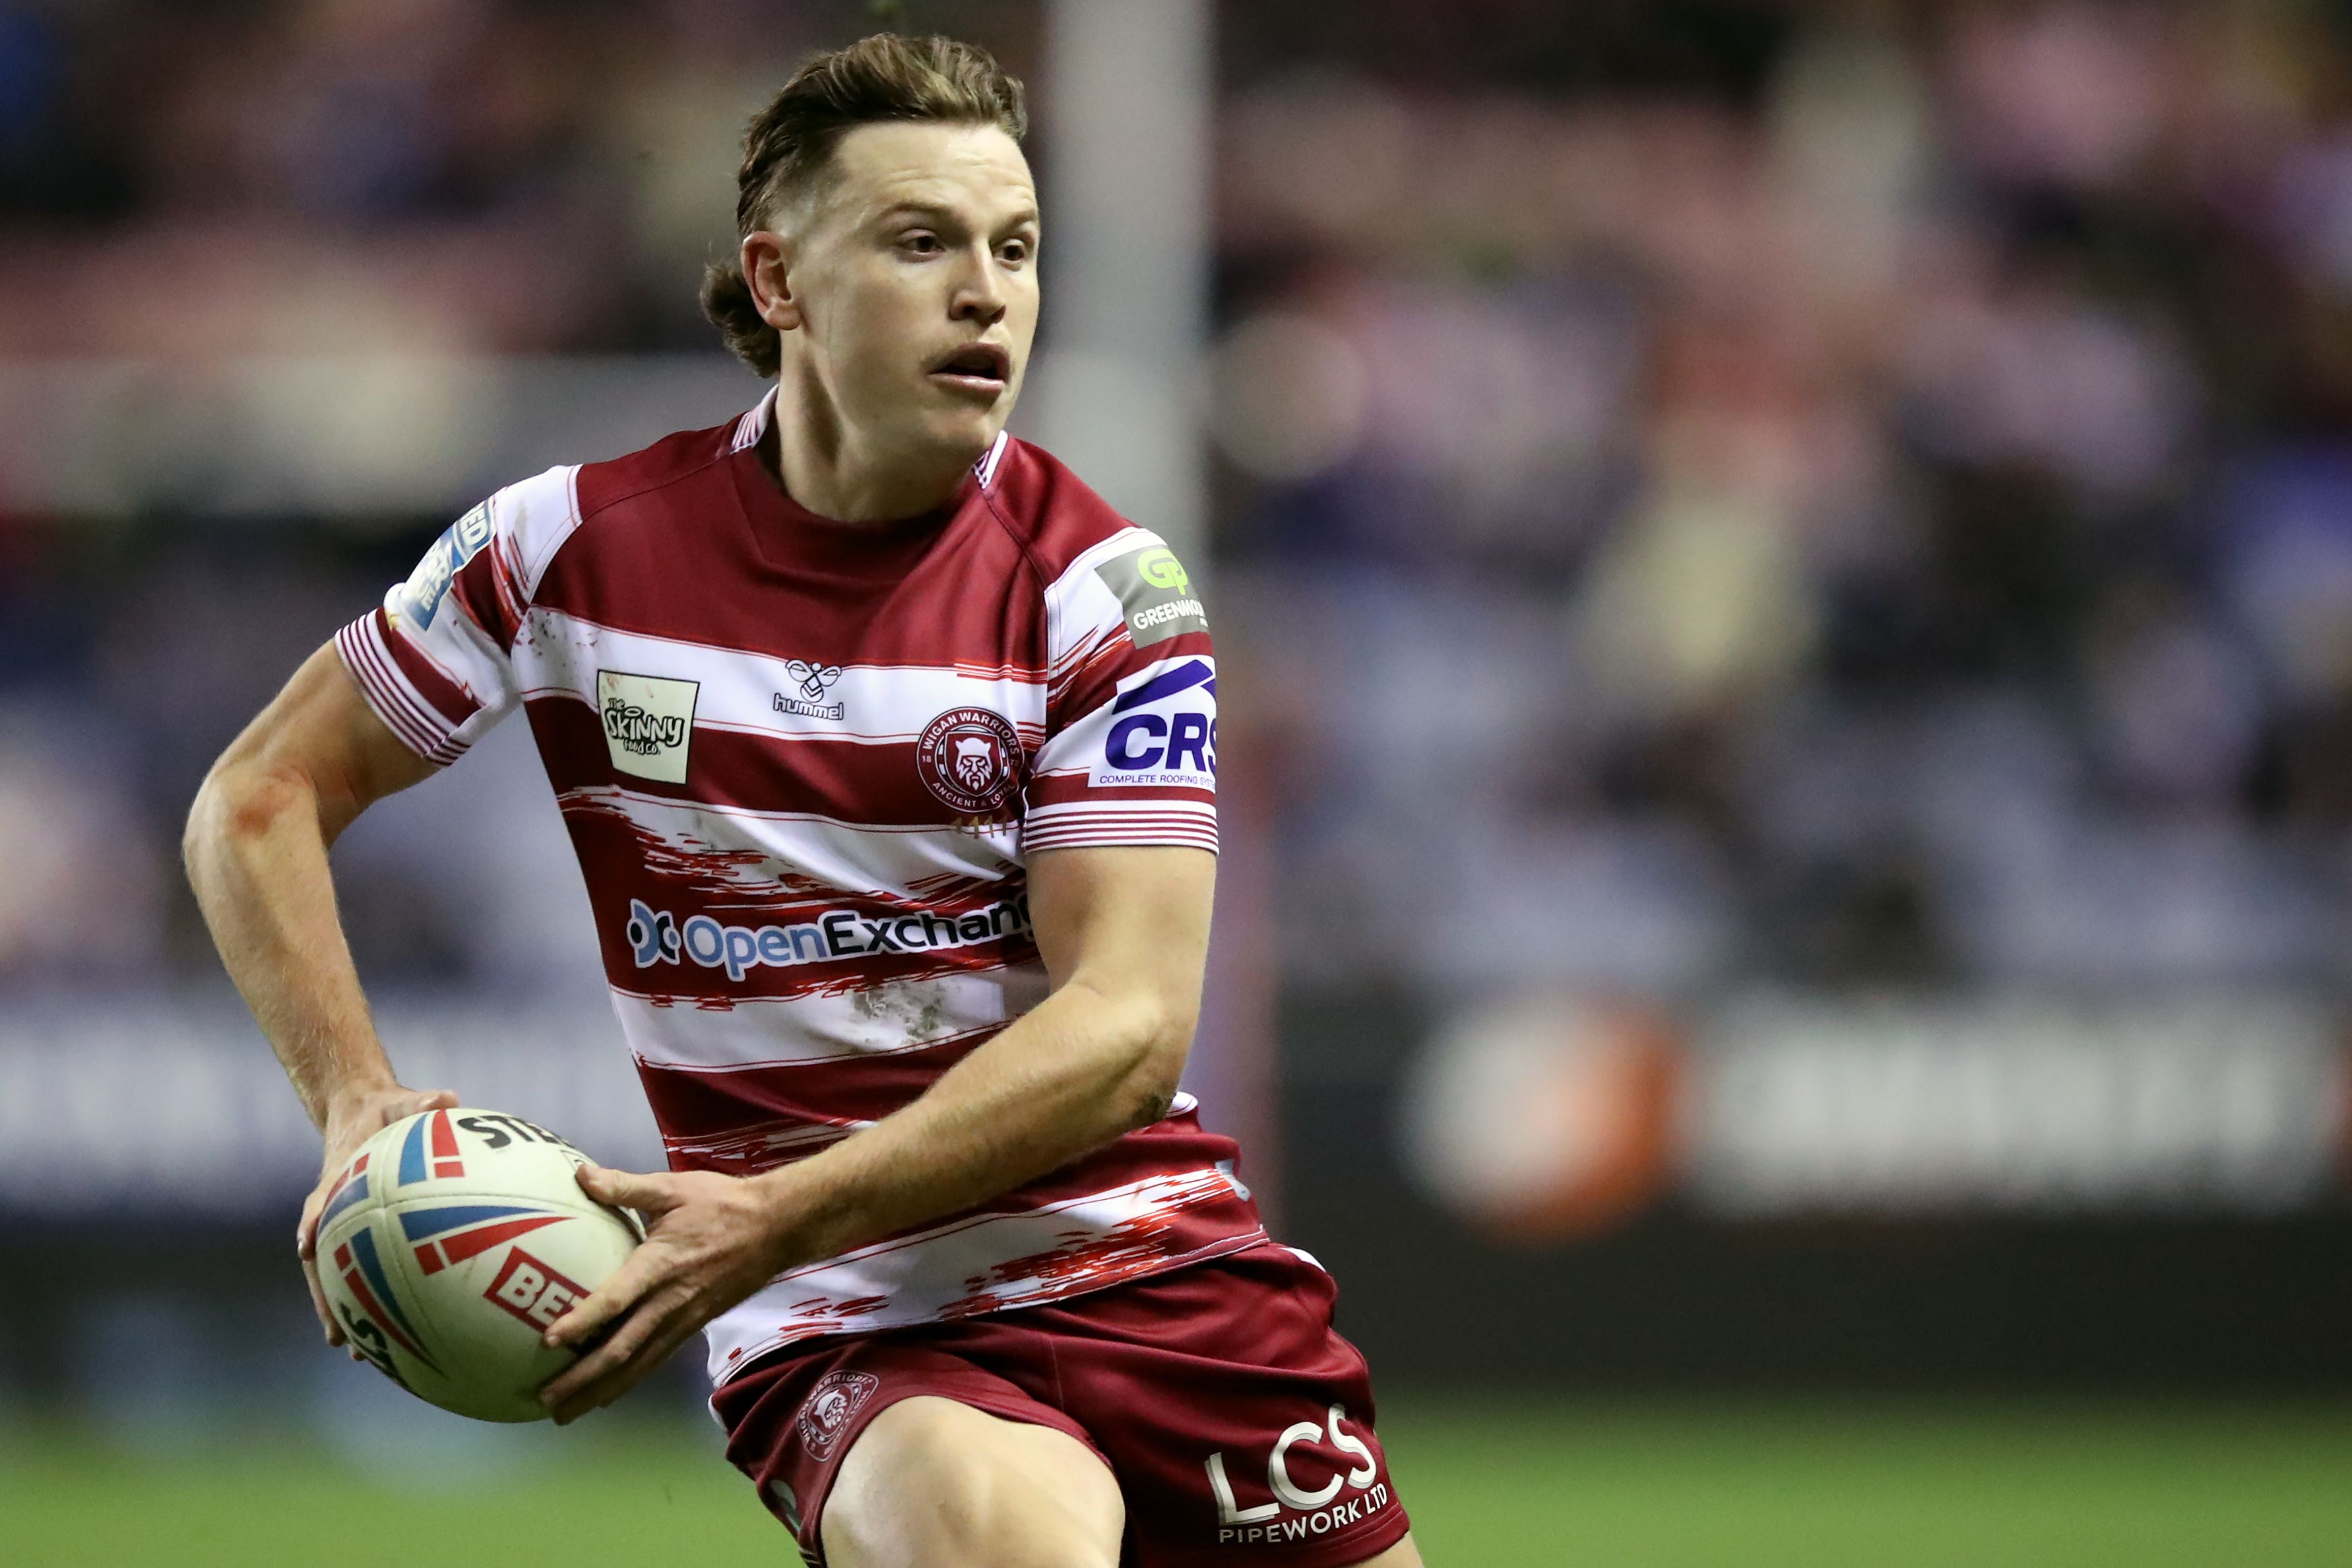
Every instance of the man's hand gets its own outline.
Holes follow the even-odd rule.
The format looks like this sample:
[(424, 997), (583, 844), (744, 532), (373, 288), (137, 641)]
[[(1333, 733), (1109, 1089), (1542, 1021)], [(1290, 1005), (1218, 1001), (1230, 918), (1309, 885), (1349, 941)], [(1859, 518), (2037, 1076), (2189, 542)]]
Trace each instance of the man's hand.
[(589, 1165), (579, 1171), (580, 1186), (600, 1203), (637, 1209), (650, 1221), (646, 1239), (607, 1282), (557, 1320), (544, 1335), (546, 1344), (581, 1347), (604, 1335), (577, 1364), (542, 1387), (541, 1399), (561, 1426), (622, 1396), (712, 1318), (740, 1301), (793, 1261), (764, 1191), (751, 1180), (706, 1172), (631, 1175)]
[(324, 1152), (320, 1180), (305, 1202), (298, 1226), (297, 1249), (311, 1299), (330, 1346), (344, 1344), (345, 1335), (330, 1311), (317, 1273), (316, 1239), (320, 1215), (331, 1195), (331, 1186), (357, 1148), (379, 1130), (418, 1112), (457, 1107), (457, 1094), (446, 1090), (415, 1091), (395, 1085), (349, 1092), (331, 1103), (324, 1133)]

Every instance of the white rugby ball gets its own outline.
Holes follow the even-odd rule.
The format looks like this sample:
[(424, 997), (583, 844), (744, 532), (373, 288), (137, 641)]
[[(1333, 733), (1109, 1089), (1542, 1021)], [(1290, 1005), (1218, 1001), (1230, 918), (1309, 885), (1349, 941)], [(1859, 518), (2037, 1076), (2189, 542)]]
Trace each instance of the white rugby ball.
[(636, 1217), (596, 1203), (579, 1188), (574, 1174), (587, 1157), (554, 1134), (518, 1117), (477, 1108), (421, 1113), (383, 1128), (352, 1156), (322, 1211), (316, 1252), (319, 1276), (330, 1307), (354, 1349), (410, 1393), (453, 1412), (488, 1421), (527, 1422), (546, 1417), (536, 1391), (574, 1361), (573, 1352), (543, 1347), (540, 1335), (558, 1316), (608, 1279), (644, 1237)]

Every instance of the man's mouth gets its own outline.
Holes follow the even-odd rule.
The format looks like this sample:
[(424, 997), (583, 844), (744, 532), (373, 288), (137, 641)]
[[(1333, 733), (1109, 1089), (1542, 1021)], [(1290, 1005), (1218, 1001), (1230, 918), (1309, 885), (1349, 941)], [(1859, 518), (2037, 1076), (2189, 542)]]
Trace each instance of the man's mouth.
[(1010, 353), (999, 345), (978, 341), (957, 350), (935, 361), (929, 374), (961, 389), (994, 396), (1003, 391), (1010, 376)]

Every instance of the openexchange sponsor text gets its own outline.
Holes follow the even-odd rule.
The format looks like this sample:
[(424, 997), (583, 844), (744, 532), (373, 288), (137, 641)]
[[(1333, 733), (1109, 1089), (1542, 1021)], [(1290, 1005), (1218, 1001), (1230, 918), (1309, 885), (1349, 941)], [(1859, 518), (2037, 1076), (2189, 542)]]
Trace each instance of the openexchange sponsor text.
[(1030, 922), (1025, 894), (961, 915), (835, 909), (800, 924), (751, 926), (725, 924), (707, 915), (694, 915), (679, 924), (673, 915), (633, 899), (625, 934), (637, 967), (685, 961), (725, 971), (731, 981), (760, 967), (782, 967), (887, 952), (919, 953), (959, 947), (1029, 933)]

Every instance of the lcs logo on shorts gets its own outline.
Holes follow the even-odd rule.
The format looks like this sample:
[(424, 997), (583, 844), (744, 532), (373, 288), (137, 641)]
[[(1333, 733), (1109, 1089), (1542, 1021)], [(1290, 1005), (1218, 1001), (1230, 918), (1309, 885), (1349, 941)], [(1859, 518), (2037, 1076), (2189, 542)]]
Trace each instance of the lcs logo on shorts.
[(1175, 555), (1164, 547), (1151, 546), (1115, 558), (1097, 568), (1097, 575), (1119, 601), (1132, 643), (1139, 649), (1186, 632), (1208, 631), (1203, 603), (1193, 593), (1189, 575)]
[(801, 1441), (812, 1458), (821, 1461), (828, 1458), (848, 1425), (880, 1385), (877, 1376), (861, 1372), (837, 1368), (820, 1380), (803, 1405), (795, 1419)]
[(619, 772), (673, 784), (685, 782), (698, 687), (698, 682), (598, 670), (599, 715), (613, 767)]
[[(1380, 1462), (1366, 1441), (1350, 1429), (1344, 1407), (1330, 1405), (1324, 1422), (1301, 1421), (1286, 1428), (1272, 1443), (1265, 1471), (1265, 1486), (1274, 1500), (1243, 1507), (1221, 1450), (1211, 1455), (1203, 1466), (1218, 1513), (1219, 1544), (1274, 1543), (1311, 1539), (1360, 1523), (1391, 1505), (1394, 1497), (1380, 1475)], [(1297, 1450), (1309, 1446), (1331, 1450), (1313, 1457), (1329, 1473), (1310, 1489), (1299, 1473), (1309, 1462)]]
[(403, 612), (419, 631), (430, 628), (456, 576), (490, 539), (493, 528), (489, 502), (485, 502), (467, 512), (435, 541), (404, 586), (401, 596)]
[(1216, 763), (1215, 674), (1209, 661), (1197, 658), (1131, 679), (1111, 704), (1111, 721), (1089, 780), (1091, 787), (1182, 787), (1214, 789)]

